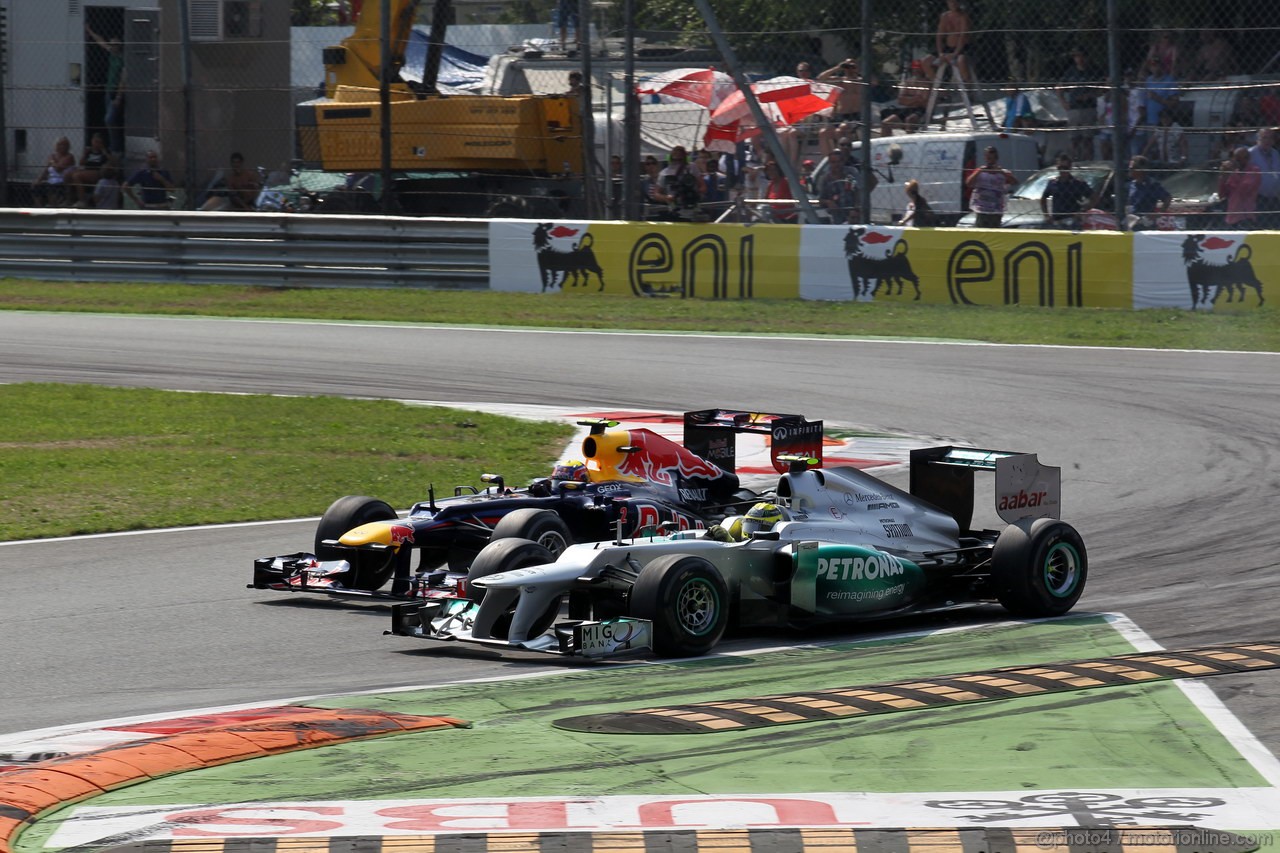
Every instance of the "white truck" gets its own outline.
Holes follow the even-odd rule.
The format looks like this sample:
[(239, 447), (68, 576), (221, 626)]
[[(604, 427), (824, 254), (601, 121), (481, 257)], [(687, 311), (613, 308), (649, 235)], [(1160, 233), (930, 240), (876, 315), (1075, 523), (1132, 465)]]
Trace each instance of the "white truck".
[[(962, 132), (924, 132), (871, 139), (871, 164), (878, 182), (871, 194), (871, 222), (890, 224), (902, 216), (908, 200), (902, 185), (912, 178), (919, 182), (921, 192), (943, 224), (954, 224), (967, 210), (968, 193), (963, 185), (966, 172), (982, 162), (984, 148), (994, 146), (999, 153), (1000, 165), (1010, 170), (1020, 182), (1041, 168), (1041, 155), (1035, 140), (1027, 135), (994, 131), (966, 131)], [(861, 143), (854, 143), (855, 156), (861, 158)]]

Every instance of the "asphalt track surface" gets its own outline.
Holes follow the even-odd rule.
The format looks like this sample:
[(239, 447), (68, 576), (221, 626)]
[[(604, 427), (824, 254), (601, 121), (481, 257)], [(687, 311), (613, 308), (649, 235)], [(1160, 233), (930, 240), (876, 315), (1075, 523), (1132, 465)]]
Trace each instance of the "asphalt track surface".
[[(780, 411), (985, 447), (1037, 452), (1047, 464), (1062, 464), (1064, 517), (1080, 529), (1091, 552), (1091, 580), (1078, 610), (1122, 611), (1165, 647), (1280, 639), (1273, 589), (1279, 565), (1280, 355), (992, 346), (831, 340), (473, 330), (406, 326), (34, 314), (0, 312), (0, 382), (51, 381), (210, 391), (340, 395), (517, 404), (550, 403), (585, 409), (738, 407)], [(547, 666), (543, 658), (508, 659), (383, 637), (383, 609), (280, 599), (245, 589), (253, 556), (309, 547), (314, 523), (294, 522), (0, 545), (5, 698), (0, 704), (0, 733), (123, 716), (530, 672)], [(1210, 686), (1273, 753), (1280, 753), (1280, 674), (1264, 672), (1214, 678)], [(905, 486), (905, 470), (888, 478)]]

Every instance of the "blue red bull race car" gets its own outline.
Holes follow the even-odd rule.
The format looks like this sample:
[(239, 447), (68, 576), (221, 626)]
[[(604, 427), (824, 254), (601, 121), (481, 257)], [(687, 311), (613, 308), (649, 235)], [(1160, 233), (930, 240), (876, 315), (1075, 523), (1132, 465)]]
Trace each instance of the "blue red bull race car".
[(456, 487), (452, 497), (437, 499), (433, 491), (402, 515), (384, 501), (364, 496), (345, 496), (332, 503), (316, 529), (314, 551), (256, 558), (251, 588), (369, 598), (414, 599), (448, 594), (458, 589), (473, 558), (491, 541), (508, 538), (532, 540), (556, 556), (573, 543), (598, 541), (648, 530), (702, 529), (733, 513), (741, 513), (759, 499), (757, 493), (743, 487), (736, 470), (738, 434), (751, 433), (768, 436), (772, 463), (779, 473), (787, 468), (777, 457), (795, 453), (821, 459), (823, 424), (798, 415), (757, 413), (712, 409), (684, 413), (683, 445), (648, 429), (614, 429), (616, 422), (579, 422), (591, 428), (581, 444), (581, 461), (556, 466), (551, 476), (520, 488), (508, 487), (500, 475), (481, 475), (486, 488)]
[[(472, 564), (463, 594), (399, 603), (392, 608), (392, 634), (443, 643), (478, 644), (489, 648), (599, 657), (648, 648), (660, 656), (694, 656), (710, 652), (729, 628), (794, 627), (877, 620), (992, 602), (1018, 617), (1053, 617), (1068, 613), (1083, 593), (1089, 570), (1083, 537), (1060, 517), (1060, 469), (1040, 464), (1035, 454), (947, 446), (912, 450), (909, 490), (902, 490), (857, 468), (813, 468), (814, 460), (796, 456), (766, 500), (709, 528), (572, 545), (556, 556), (534, 541), (513, 538), (490, 542)], [(1001, 529), (974, 529), (975, 471), (995, 472), (994, 511), (1006, 525)]]

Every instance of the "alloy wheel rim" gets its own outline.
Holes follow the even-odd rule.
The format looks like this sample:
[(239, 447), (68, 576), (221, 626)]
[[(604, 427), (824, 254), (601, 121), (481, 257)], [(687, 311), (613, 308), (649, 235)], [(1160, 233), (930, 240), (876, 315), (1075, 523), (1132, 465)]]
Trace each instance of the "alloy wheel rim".
[(695, 635), (701, 635), (709, 632), (715, 621), (718, 605), (718, 598), (713, 588), (703, 580), (695, 579), (686, 583), (680, 592), (676, 604), (679, 621), (686, 630)]

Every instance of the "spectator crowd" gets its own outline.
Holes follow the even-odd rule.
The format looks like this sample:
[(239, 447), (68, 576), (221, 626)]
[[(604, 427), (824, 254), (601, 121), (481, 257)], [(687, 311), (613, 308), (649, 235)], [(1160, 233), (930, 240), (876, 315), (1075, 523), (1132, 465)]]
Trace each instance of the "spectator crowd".
[[(1109, 218), (1099, 207), (1109, 201), (1073, 174), (1073, 162), (1122, 160), (1127, 201), (1125, 228), (1155, 227), (1172, 202), (1164, 181), (1181, 170), (1196, 169), (1206, 178), (1218, 171), (1216, 222), (1232, 228), (1280, 228), (1280, 154), (1274, 146), (1280, 119), (1280, 85), (1225, 80), (1242, 69), (1228, 33), (1213, 28), (1192, 34), (1157, 29), (1137, 66), (1126, 72), (1118, 95), (1084, 46), (1072, 47), (1050, 81), (1031, 84), (1011, 80), (989, 89), (977, 77), (970, 36), (973, 24), (961, 0), (944, 0), (932, 52), (897, 69), (866, 70), (863, 57), (847, 57), (828, 68), (806, 59), (795, 63), (794, 76), (841, 87), (833, 107), (820, 115), (778, 129), (778, 156), (790, 161), (801, 186), (792, 187), (785, 170), (758, 138), (731, 153), (673, 150), (665, 164), (651, 158), (643, 191), (646, 218), (704, 221), (743, 213), (743, 204), (751, 205), (752, 217), (784, 222), (797, 221), (795, 199), (802, 191), (820, 211), (823, 222), (856, 223), (860, 213), (860, 166), (853, 143), (864, 135), (863, 118), (870, 115), (872, 137), (902, 135), (940, 126), (940, 110), (951, 116), (953, 131), (969, 124), (953, 120), (960, 102), (989, 120), (989, 125), (1008, 133), (1033, 134), (1040, 144), (1041, 161), (1057, 164), (1058, 174), (1047, 182), (1042, 205), (1045, 227), (1079, 228)], [(980, 158), (965, 174), (966, 203), (983, 225), (999, 228), (1007, 194), (1016, 182), (1012, 173)], [(1236, 106), (1221, 128), (1197, 124), (1196, 91), (1232, 92)], [(913, 225), (937, 221), (916, 184), (901, 202), (901, 222)]]

